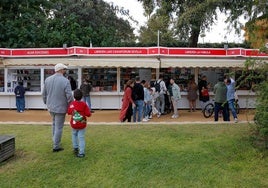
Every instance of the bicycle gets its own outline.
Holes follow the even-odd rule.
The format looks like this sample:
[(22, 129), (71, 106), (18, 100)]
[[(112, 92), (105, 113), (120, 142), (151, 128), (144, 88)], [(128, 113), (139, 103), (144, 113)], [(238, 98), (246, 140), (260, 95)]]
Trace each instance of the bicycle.
[[(214, 112), (214, 102), (213, 104), (214, 99), (213, 101), (209, 102), (205, 107), (203, 111), (203, 114), (205, 118), (208, 118), (212, 116)], [(239, 105), (238, 100), (235, 100), (234, 106), (235, 106), (236, 113), (239, 114), (240, 110), (240, 106)], [(221, 113), (221, 112), (222, 111), (218, 112)]]
[(205, 107), (203, 111), (203, 114), (205, 118), (208, 118), (212, 116), (214, 112), (214, 105), (211, 101), (210, 103), (208, 103)]

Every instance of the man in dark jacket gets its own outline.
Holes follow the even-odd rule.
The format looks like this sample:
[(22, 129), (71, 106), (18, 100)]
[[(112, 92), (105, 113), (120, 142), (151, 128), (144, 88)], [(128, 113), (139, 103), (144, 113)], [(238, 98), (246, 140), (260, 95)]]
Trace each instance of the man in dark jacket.
[(229, 121), (229, 113), (228, 109), (227, 94), (227, 88), (224, 82), (224, 79), (220, 77), (218, 83), (214, 86), (214, 90), (213, 91), (215, 94), (215, 99), (214, 116), (214, 120), (217, 121), (218, 121), (218, 115), (220, 110), (222, 110), (223, 116), (223, 120), (225, 121)]
[(81, 83), (80, 89), (82, 92), (83, 96), (82, 101), (86, 102), (86, 103), (90, 109), (92, 114), (93, 112), (94, 114), (94, 112), (91, 107), (91, 100), (90, 93), (92, 89), (92, 86), (89, 80), (88, 79), (84, 79), (82, 85)]
[(144, 89), (140, 82), (140, 77), (137, 76), (135, 80), (135, 83), (132, 92), (132, 99), (133, 99), (136, 106), (133, 109), (133, 122), (136, 122), (136, 115), (138, 111), (138, 122), (141, 122), (143, 114), (144, 97)]
[(14, 91), (16, 98), (16, 104), (17, 112), (21, 112), (20, 113), (24, 112), (25, 108), (25, 90), (23, 86), (23, 83), (21, 82), (19, 82), (17, 86), (16, 86)]

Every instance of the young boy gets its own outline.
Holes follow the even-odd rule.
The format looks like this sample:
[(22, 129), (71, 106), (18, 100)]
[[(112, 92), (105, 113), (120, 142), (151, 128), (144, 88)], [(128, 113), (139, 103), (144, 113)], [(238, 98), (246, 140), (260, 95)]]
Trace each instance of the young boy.
[(88, 106), (85, 102), (81, 100), (83, 96), (82, 92), (80, 89), (76, 89), (75, 91), (74, 89), (74, 97), (75, 101), (71, 102), (70, 106), (68, 108), (68, 112), (67, 110), (68, 115), (72, 115), (71, 116), (70, 124), (72, 128), (72, 143), (75, 155), (80, 158), (86, 157), (85, 156), (85, 132), (87, 124), (87, 120), (86, 117), (90, 117), (92, 115)]

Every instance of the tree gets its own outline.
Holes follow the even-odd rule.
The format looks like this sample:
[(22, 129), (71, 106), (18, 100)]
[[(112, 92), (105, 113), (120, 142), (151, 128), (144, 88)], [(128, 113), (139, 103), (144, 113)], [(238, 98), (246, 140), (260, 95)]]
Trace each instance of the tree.
[[(169, 24), (166, 28), (172, 31), (173, 39), (180, 41), (188, 41), (188, 46), (193, 47), (197, 47), (198, 39), (199, 35), (204, 29), (213, 24), (213, 16), (216, 16), (216, 8), (217, 3), (215, 1), (197, 0), (188, 1), (186, 0), (172, 0), (168, 1), (160, 0), (152, 1), (142, 0), (138, 0), (144, 3), (143, 5), (147, 11), (145, 13), (149, 15), (153, 14), (157, 14), (158, 16), (167, 15), (170, 20)], [(152, 16), (148, 16), (149, 18)]]
[(49, 14), (49, 8), (52, 2), (53, 1), (36, 0), (18, 1), (14, 1), (2, 0), (0, 3), (0, 47), (7, 47), (11, 48), (24, 47), (38, 47), (39, 43), (38, 41), (42, 40), (43, 36), (43, 28), (46, 26), (47, 18)]
[(58, 32), (61, 31), (61, 42), (69, 45), (70, 46), (76, 45), (89, 46), (90, 42), (92, 42), (94, 46), (119, 46), (122, 44), (135, 41), (133, 30), (130, 25), (129, 22), (117, 17), (114, 9), (106, 3), (98, 0), (88, 1), (69, 0), (66, 0), (55, 4), (54, 15), (55, 18), (52, 21), (52, 31)]
[(118, 17), (116, 11), (113, 7), (101, 0), (93, 0), (89, 1), (79, 0), (34, 0), (12, 1), (2, 0), (0, 4), (0, 47), (18, 48), (19, 47), (62, 47), (63, 43), (69, 46), (90, 46), (91, 41), (94, 46), (121, 46), (127, 43), (135, 42), (136, 38), (133, 32), (134, 29), (130, 26), (129, 22)]
[(245, 38), (249, 43), (250, 41), (251, 48), (265, 48), (266, 42), (268, 45), (268, 17), (267, 15), (263, 15), (263, 16), (256, 18), (256, 19), (246, 23), (245, 28)]
[(147, 26), (144, 26), (140, 28), (140, 32), (139, 41), (140, 42), (148, 46), (156, 46), (158, 43), (162, 46), (168, 46), (170, 42), (173, 38), (173, 34), (171, 30), (168, 29), (169, 25), (169, 18), (166, 16), (161, 16), (153, 15), (151, 19), (148, 22)]
[(227, 17), (227, 22), (236, 29), (237, 32), (241, 31), (241, 24), (239, 21), (239, 17), (245, 15), (249, 20), (266, 13), (267, 11), (267, 0), (252, 1), (254, 0), (237, 0), (233, 1), (225, 0), (214, 0), (210, 1), (206, 0), (171, 0), (167, 1), (161, 0), (137, 0), (142, 2), (145, 10), (145, 14), (150, 18), (151, 18), (153, 14), (168, 15), (171, 21), (169, 27), (173, 30), (175, 35), (178, 40), (187, 41), (190, 47), (196, 47), (200, 33), (205, 33), (205, 31), (209, 30), (212, 25), (217, 19), (217, 11), (226, 13)]

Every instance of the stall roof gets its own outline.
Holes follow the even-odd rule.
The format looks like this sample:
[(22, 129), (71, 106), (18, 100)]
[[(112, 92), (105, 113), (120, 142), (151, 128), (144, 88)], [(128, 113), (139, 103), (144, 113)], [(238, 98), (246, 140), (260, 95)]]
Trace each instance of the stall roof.
[(5, 66), (45, 66), (54, 65), (58, 63), (62, 63), (68, 65), (69, 61), (68, 62), (66, 58), (14, 58), (10, 59), (4, 59), (3, 62)]
[(244, 65), (245, 59), (212, 59), (204, 58), (206, 59), (196, 58), (161, 58), (161, 62), (160, 64), (161, 68), (177, 67), (182, 68), (187, 68), (194, 67), (192, 68), (199, 67), (217, 67), (219, 68), (224, 67), (228, 68), (227, 67), (239, 68), (244, 67)]
[(68, 64), (71, 66), (92, 67), (129, 67), (148, 68), (159, 68), (159, 60), (155, 58), (88, 58), (82, 59), (76, 58), (78, 59), (71, 59), (67, 60), (70, 62)]
[(148, 68), (159, 68), (159, 60), (156, 58), (15, 58), (13, 59), (5, 59), (4, 61), (4, 65), (7, 66), (43, 66), (54, 65), (58, 63), (62, 63), (72, 67), (126, 67)]

